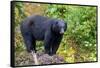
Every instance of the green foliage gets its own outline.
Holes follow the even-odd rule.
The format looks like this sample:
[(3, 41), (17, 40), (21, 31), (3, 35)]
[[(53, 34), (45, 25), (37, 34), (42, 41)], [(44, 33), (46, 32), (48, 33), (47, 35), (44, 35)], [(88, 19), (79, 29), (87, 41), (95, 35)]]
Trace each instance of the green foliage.
[(24, 4), (19, 2), (17, 3), (15, 3), (14, 8), (15, 6), (14, 11), (15, 9), (14, 15), (15, 13), (15, 23), (16, 21), (15, 25), (17, 26), (21, 24), (20, 23), (26, 16), (24, 12), (24, 7), (23, 9)]
[(14, 10), (15, 22), (15, 52), (20, 52), (24, 50), (25, 50), (24, 43), (23, 39), (20, 32), (20, 25), (21, 21), (27, 16), (24, 14), (24, 7), (23, 9), (24, 4), (19, 2), (16, 2), (14, 6)]

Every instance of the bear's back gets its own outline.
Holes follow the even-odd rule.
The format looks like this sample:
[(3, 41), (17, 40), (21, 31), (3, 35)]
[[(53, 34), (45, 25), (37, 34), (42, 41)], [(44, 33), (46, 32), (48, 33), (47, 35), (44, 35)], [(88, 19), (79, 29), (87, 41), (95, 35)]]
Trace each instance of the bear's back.
[(39, 24), (44, 22), (44, 21), (48, 20), (48, 17), (46, 17), (38, 15), (33, 15), (28, 18), (30, 19), (35, 23), (39, 23)]

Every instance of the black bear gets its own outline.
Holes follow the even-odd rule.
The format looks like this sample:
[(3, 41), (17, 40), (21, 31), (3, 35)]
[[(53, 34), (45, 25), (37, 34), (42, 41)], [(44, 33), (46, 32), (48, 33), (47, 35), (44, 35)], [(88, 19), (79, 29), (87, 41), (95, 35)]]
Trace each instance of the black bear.
[(33, 15), (31, 16), (30, 16), (23, 21), (22, 21), (21, 25), (20, 29), (21, 27), (21, 31), (26, 47), (28, 52), (35, 51), (36, 53), (36, 40), (40, 40), (44, 41), (45, 54), (46, 53), (50, 55), (52, 55), (56, 54), (56, 52), (58, 48), (60, 43), (63, 36), (63, 34), (67, 27), (67, 23), (66, 25), (63, 20), (51, 19), (50, 18), (38, 15)]

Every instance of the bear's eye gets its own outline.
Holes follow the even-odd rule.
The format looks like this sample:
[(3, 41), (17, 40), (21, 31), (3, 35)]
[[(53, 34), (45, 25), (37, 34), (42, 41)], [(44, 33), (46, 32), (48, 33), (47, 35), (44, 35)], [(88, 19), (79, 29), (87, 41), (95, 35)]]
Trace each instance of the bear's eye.
[(58, 24), (58, 22), (55, 23)]

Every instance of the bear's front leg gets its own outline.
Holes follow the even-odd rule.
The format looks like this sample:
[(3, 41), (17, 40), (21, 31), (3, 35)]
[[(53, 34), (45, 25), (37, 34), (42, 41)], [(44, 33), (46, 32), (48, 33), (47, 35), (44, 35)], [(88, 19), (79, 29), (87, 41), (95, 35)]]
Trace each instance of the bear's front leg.
[(45, 53), (49, 55), (50, 55), (50, 53), (51, 45), (50, 47), (51, 41), (51, 37), (52, 37), (50, 32), (48, 30), (45, 35), (44, 41), (44, 45)]
[(62, 39), (62, 36), (58, 37), (56, 36), (54, 37), (55, 39), (51, 45), (52, 45), (52, 49), (51, 47), (52, 51), (53, 56), (55, 54), (56, 54), (57, 51), (59, 47), (60, 43)]

